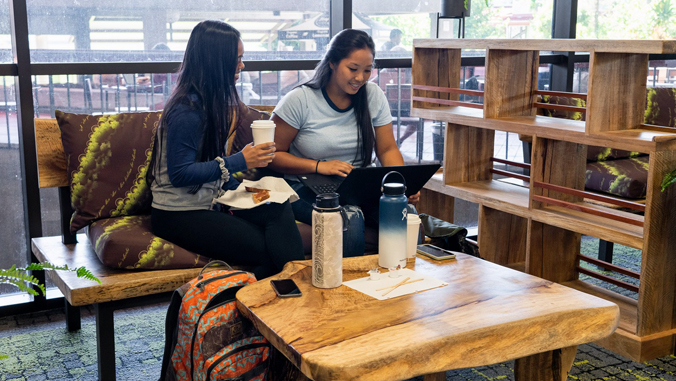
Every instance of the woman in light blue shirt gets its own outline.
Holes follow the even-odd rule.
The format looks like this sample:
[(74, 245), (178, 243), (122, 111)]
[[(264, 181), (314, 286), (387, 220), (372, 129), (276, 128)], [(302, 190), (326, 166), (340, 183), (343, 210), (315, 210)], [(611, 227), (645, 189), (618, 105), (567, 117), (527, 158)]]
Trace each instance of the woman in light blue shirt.
[[(374, 154), (383, 166), (404, 165), (404, 160), (394, 138), (391, 114), (386, 96), (376, 84), (369, 82), (374, 63), (375, 45), (370, 36), (363, 31), (348, 29), (340, 32), (331, 40), (327, 52), (317, 67), (313, 78), (307, 83), (295, 89), (285, 96), (275, 108), (272, 119), (276, 123), (275, 140), (277, 151), (270, 167), (284, 174), (293, 175), (312, 173), (345, 176), (355, 167), (373, 165)], [(296, 219), (311, 224), (311, 209), (315, 194), (287, 176), (302, 200), (292, 204)], [(364, 210), (367, 226), (377, 226), (377, 215), (369, 211), (377, 211), (377, 206), (360, 205)], [(409, 196), (409, 202), (414, 203), (418, 202), (419, 194)]]

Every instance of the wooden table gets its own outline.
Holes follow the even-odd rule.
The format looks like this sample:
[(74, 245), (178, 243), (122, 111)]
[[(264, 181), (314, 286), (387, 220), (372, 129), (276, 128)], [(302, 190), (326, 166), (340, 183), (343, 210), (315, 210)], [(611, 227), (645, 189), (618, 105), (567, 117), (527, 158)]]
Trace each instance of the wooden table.
[[(314, 380), (402, 380), (425, 374), (425, 380), (445, 380), (445, 370), (481, 366), (516, 359), (515, 374), (517, 380), (564, 380), (573, 362), (577, 345), (606, 337), (614, 331), (618, 324), (619, 308), (613, 303), (542, 279), (459, 253), (456, 259), (436, 262), (418, 257), (408, 268), (447, 282), (448, 286), (383, 301), (379, 301), (345, 286), (333, 289), (321, 289), (311, 286), (311, 261), (299, 261), (288, 263), (280, 274), (248, 286), (237, 293), (239, 310), (250, 319), (268, 340), (308, 377)], [(377, 255), (344, 259), (344, 281), (364, 277), (367, 270), (377, 266)], [(299, 298), (277, 298), (268, 282), (275, 278), (293, 278), (304, 295)]]

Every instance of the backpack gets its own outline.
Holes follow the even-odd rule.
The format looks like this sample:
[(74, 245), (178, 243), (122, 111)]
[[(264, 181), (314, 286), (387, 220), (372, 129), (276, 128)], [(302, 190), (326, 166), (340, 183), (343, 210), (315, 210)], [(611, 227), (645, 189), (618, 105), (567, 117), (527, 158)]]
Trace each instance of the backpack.
[[(212, 380), (265, 381), (269, 355), (270, 357), (270, 346), (267, 340), (258, 332), (250, 321), (241, 315), (236, 306), (235, 293), (246, 285), (256, 281), (254, 275), (245, 271), (234, 270), (223, 261), (212, 261), (203, 268), (198, 277), (185, 284), (174, 292), (167, 312), (165, 347), (160, 381), (208, 381)], [(207, 268), (216, 264), (224, 264), (229, 270), (221, 269), (205, 272)]]

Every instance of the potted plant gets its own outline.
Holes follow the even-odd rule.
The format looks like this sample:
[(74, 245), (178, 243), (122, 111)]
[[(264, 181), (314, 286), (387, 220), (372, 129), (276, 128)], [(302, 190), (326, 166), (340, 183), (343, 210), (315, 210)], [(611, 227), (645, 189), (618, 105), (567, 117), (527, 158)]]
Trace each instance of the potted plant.
[(441, 8), (440, 17), (445, 18), (456, 18), (469, 17), (471, 9), (471, 0), (441, 0)]

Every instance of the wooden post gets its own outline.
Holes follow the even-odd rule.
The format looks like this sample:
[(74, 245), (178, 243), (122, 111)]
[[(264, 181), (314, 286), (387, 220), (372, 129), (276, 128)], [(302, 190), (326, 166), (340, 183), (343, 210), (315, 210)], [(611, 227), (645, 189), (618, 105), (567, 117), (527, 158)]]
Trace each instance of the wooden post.
[(490, 170), (493, 164), (490, 159), (493, 155), (494, 147), (494, 131), (492, 130), (478, 128), (448, 123), (446, 130), (444, 164), (444, 183), (448, 185), (455, 183), (459, 183), (484, 180), (490, 180), (492, 176)]
[(674, 184), (663, 193), (660, 186), (663, 176), (676, 168), (676, 151), (661, 151), (650, 154), (644, 230), (644, 243), (642, 256), (641, 275), (638, 304), (638, 321), (637, 334), (641, 336), (648, 335), (674, 328), (675, 317), (674, 312), (676, 293), (676, 262), (673, 257), (676, 252), (676, 189)]
[[(548, 197), (570, 202), (581, 201), (581, 197), (566, 194), (554, 191), (534, 187), (534, 182), (542, 182), (580, 190), (584, 190), (586, 166), (586, 146), (581, 144), (540, 138), (535, 136), (533, 140), (533, 152), (531, 168), (530, 194)], [(536, 209), (542, 207), (541, 203), (534, 201), (530, 199), (530, 209)]]
[(479, 207), (479, 230), (478, 241), (480, 249), (481, 257), (491, 262), (512, 267), (516, 264), (522, 264), (516, 268), (523, 270), (523, 265), (526, 259), (526, 255), (527, 219), (481, 205)]
[(648, 70), (648, 54), (614, 53), (607, 53), (591, 52), (588, 90), (586, 124), (586, 132), (590, 134), (608, 131), (635, 129), (643, 122), (646, 103), (646, 74)]
[(537, 354), (516, 360), (514, 370), (516, 381), (565, 381), (572, 366), (577, 349), (577, 345), (565, 348)]
[(454, 204), (455, 198), (433, 190), (423, 188), (421, 191), (420, 200), (416, 207), (419, 213), (425, 213), (449, 222), (454, 222)]
[(535, 97), (534, 92), (537, 88), (539, 56), (539, 51), (503, 50), (487, 49), (486, 56), (486, 73), (484, 99), (484, 118), (496, 118), (514, 116), (530, 116), (535, 115), (537, 109), (533, 106)]

